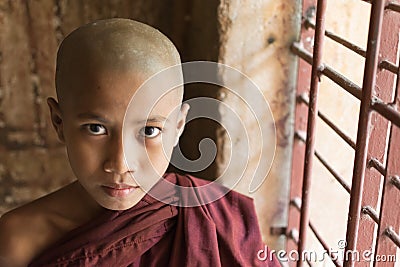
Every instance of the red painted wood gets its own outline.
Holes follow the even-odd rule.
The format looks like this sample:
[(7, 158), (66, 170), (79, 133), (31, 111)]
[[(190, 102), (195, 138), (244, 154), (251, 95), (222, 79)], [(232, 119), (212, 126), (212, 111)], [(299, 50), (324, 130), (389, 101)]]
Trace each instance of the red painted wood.
[[(400, 176), (400, 129), (396, 126), (392, 124), (391, 126), (388, 147), (386, 174), (384, 181), (384, 186), (382, 196), (382, 201), (380, 215), (380, 221), (378, 230), (377, 243), (375, 254), (382, 259), (385, 257), (393, 257), (398, 249), (397, 245), (384, 234), (387, 228), (391, 227), (396, 234), (399, 235), (400, 227), (400, 210), (399, 206), (400, 202), (400, 190), (391, 182), (392, 176)], [(385, 15), (388, 25), (394, 25), (389, 28), (383, 28), (382, 30), (384, 34), (390, 35), (390, 42), (397, 42), (396, 47), (398, 49), (400, 26), (400, 14), (392, 11), (387, 11)], [(400, 96), (399, 92), (400, 78), (400, 70), (397, 75), (397, 88), (392, 102), (389, 98), (389, 104), (391, 101), (399, 112), (400, 108)], [(395, 262), (389, 261), (382, 262), (376, 262), (375, 266), (395, 266)], [(384, 46), (389, 45), (385, 43)]]
[[(388, 126), (388, 121), (376, 113), (372, 113), (371, 116), (369, 142), (367, 161), (375, 157), (380, 163), (385, 163), (386, 153), (387, 147), (386, 143), (389, 129)], [(396, 62), (398, 46), (398, 34), (394, 34), (393, 29), (399, 29), (400, 25), (399, 14), (389, 11), (385, 11), (381, 30), (380, 57), (381, 60), (385, 59), (391, 62)], [(364, 186), (362, 200), (362, 206), (370, 206), (377, 211), (379, 210), (381, 184), (383, 177), (375, 168), (366, 168), (365, 173)], [(356, 248), (359, 252), (370, 250), (374, 251), (376, 235), (375, 236), (378, 226), (368, 215), (362, 215), (359, 223), (358, 236)], [(374, 95), (377, 96), (385, 102), (390, 102), (393, 96), (394, 90), (394, 75), (387, 70), (379, 69), (376, 75), (376, 85)], [(357, 262), (354, 266), (365, 266), (365, 262)]]

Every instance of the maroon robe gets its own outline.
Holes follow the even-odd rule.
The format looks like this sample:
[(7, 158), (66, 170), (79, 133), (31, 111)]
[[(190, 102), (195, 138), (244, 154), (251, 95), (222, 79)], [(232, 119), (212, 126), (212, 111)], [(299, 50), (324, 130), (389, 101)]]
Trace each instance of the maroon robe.
[[(88, 223), (72, 231), (30, 263), (29, 267), (46, 266), (147, 266), (169, 266), (173, 267), (186, 266), (194, 267), (199, 266), (213, 267), (222, 266), (280, 266), (276, 258), (263, 260), (258, 259), (257, 254), (266, 247), (262, 242), (254, 206), (251, 199), (234, 191), (230, 191), (223, 197), (209, 204), (193, 207), (181, 207), (177, 205), (184, 197), (175, 190), (166, 190), (164, 201), (159, 201), (147, 194), (137, 205), (126, 211), (116, 211), (106, 210), (102, 215)], [(200, 201), (207, 197), (197, 193), (195, 188), (206, 184), (209, 182), (186, 175), (168, 174), (163, 178), (173, 183), (186, 187), (194, 187), (193, 196)], [(215, 185), (212, 190), (220, 190), (223, 186)]]

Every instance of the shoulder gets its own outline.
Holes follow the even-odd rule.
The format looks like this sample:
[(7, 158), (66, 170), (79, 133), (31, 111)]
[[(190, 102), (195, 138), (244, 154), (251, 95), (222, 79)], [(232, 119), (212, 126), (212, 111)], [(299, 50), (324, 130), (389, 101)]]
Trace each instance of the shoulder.
[(40, 217), (26, 212), (22, 209), (17, 209), (3, 215), (0, 219), (0, 266), (26, 266), (34, 255), (34, 249), (35, 245), (34, 242), (39, 242), (37, 235), (39, 229), (35, 229), (40, 225)]
[(62, 235), (63, 231), (59, 231), (62, 227), (64, 220), (56, 210), (54, 206), (57, 205), (58, 194), (57, 191), (39, 199), (3, 214), (0, 218), (0, 267), (7, 266), (9, 267), (26, 266), (39, 254), (47, 247), (54, 242)]
[(177, 184), (181, 186), (190, 187), (205, 188), (204, 194), (212, 192), (220, 192), (224, 194), (219, 195), (218, 201), (220, 199), (224, 201), (238, 201), (248, 203), (252, 203), (253, 199), (250, 197), (245, 195), (238, 192), (233, 189), (227, 187), (221, 183), (216, 181), (212, 181), (197, 177), (187, 174), (184, 175), (175, 173), (168, 173), (166, 176), (168, 180)]
[(206, 180), (189, 175), (182, 175), (173, 173), (168, 175), (173, 177), (176, 181), (177, 184), (183, 187), (183, 189), (188, 188), (196, 188), (196, 190), (188, 191), (191, 192), (189, 200), (194, 203), (198, 203), (198, 206), (207, 209), (208, 213), (215, 219), (221, 218), (236, 217), (242, 218), (246, 220), (250, 220), (255, 223), (257, 222), (253, 199), (232, 189), (226, 187), (220, 183)]
[(215, 235), (217, 240), (219, 253), (222, 265), (231, 266), (235, 265), (246, 266), (279, 266), (275, 259), (271, 262), (260, 262), (257, 257), (257, 254), (260, 250), (265, 248), (261, 235), (253, 199), (247, 196), (216, 183), (202, 180), (189, 175), (185, 175), (177, 179), (184, 180), (185, 186), (201, 187), (206, 185), (210, 186), (204, 191), (195, 191), (196, 198), (203, 200), (211, 194), (219, 193), (223, 193), (219, 198), (197, 207), (189, 208), (183, 208), (183, 212), (186, 212), (185, 216), (195, 218), (191, 220), (192, 225), (199, 221), (198, 225), (203, 225), (197, 228), (202, 232), (199, 236), (205, 235), (205, 228), (212, 232), (215, 231)]

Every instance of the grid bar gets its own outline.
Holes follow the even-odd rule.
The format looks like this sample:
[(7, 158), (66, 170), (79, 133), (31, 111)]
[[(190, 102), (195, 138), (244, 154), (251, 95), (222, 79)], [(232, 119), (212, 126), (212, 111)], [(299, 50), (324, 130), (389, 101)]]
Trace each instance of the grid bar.
[[(388, 2), (385, 7), (385, 9), (388, 9), (396, 12), (400, 12), (400, 5), (395, 2), (391, 1), (388, 1)], [(361, 0), (363, 1), (371, 4), (374, 1), (368, 0)]]
[(350, 195), (351, 191), (350, 185), (348, 185), (346, 181), (333, 169), (325, 159), (323, 159), (321, 155), (316, 151), (315, 154), (316, 156), (319, 160), (327, 169), (335, 178), (343, 187)]
[(317, 239), (320, 243), (324, 249), (325, 251), (329, 252), (329, 254), (330, 258), (335, 265), (335, 266), (342, 267), (342, 263), (338, 261), (338, 257), (332, 254), (331, 251), (330, 246), (323, 240), (321, 236), (317, 231), (314, 225), (313, 225), (310, 220), (309, 224), (310, 228), (314, 234)]
[(393, 242), (394, 243), (400, 248), (400, 236), (394, 231), (392, 226), (388, 226), (390, 227), (386, 228), (384, 232), (386, 236), (390, 238)]
[(400, 177), (396, 175), (394, 175), (393, 177), (392, 175), (391, 182), (396, 188), (400, 190)]
[(341, 74), (336, 71), (332, 68), (328, 66), (326, 66), (323, 72), (324, 75), (340, 86), (355, 97), (361, 101), (362, 93), (361, 87), (360, 87), (356, 84)]
[(389, 1), (385, 8), (388, 9), (389, 9), (396, 12), (400, 12), (400, 5), (392, 1)]
[(364, 206), (362, 209), (362, 213), (366, 214), (367, 215), (371, 218), (372, 218), (375, 223), (378, 224), (379, 224), (379, 217), (376, 211), (370, 206)]
[[(288, 233), (288, 237), (290, 241), (291, 239), (297, 246), (299, 242), (298, 236), (298, 232), (297, 229), (293, 229)], [(307, 261), (308, 266), (313, 267), (314, 265), (313, 266), (309, 259), (306, 259), (306, 263)]]
[[(376, 81), (376, 73), (379, 61), (378, 60), (381, 33), (380, 32), (385, 4), (385, 0), (374, 0), (372, 5), (367, 47), (367, 55), (365, 65), (361, 104), (358, 128), (356, 150), (352, 183), (351, 198), (349, 211), (346, 238), (347, 244), (346, 251), (355, 251), (357, 243), (361, 209), (362, 194), (363, 190), (366, 165), (368, 143), (369, 141), (367, 134), (370, 124), (370, 108), (372, 96), (372, 92), (375, 87)], [(350, 261), (345, 261), (344, 267), (354, 266), (354, 262)]]
[[(315, 37), (311, 78), (310, 95), (310, 100), (308, 112), (307, 129), (305, 155), (302, 190), (302, 201), (300, 218), (299, 241), (298, 251), (301, 256), (305, 248), (310, 214), (309, 209), (311, 180), (312, 174), (312, 167), (315, 144), (315, 133), (317, 114), (317, 100), (319, 88), (321, 70), (323, 66), (322, 62), (323, 44), (325, 28), (325, 13), (327, 4), (327, 0), (318, 0), (317, 4)], [(301, 267), (303, 264), (303, 259), (300, 258), (297, 263), (297, 267)]]
[[(330, 246), (325, 241), (320, 234), (319, 234), (314, 225), (310, 220), (309, 222), (309, 226), (311, 230), (324, 249), (325, 251), (329, 252), (331, 252)], [(294, 200), (289, 203), (292, 205), (298, 210), (300, 211), (301, 209), (301, 204), (299, 200)], [(329, 254), (329, 255), (332, 261), (335, 265), (335, 266), (339, 266), (341, 267), (343, 265), (338, 261), (337, 257), (335, 257), (330, 253)], [(293, 231), (292, 233), (292, 237), (294, 237)]]
[[(358, 99), (361, 100), (362, 93), (361, 88), (356, 84), (341, 74), (336, 71), (328, 65), (324, 64), (321, 73), (330, 79), (349, 93)], [(303, 48), (301, 44), (295, 42), (291, 47), (293, 53), (295, 54), (311, 65), (313, 60), (313, 57), (310, 52)]]
[(379, 64), (379, 67), (383, 69), (385, 69), (395, 74), (397, 74), (399, 71), (399, 67), (394, 64), (391, 62), (385, 59), (386, 60), (382, 60)]
[(371, 158), (368, 163), (368, 167), (372, 167), (378, 171), (381, 175), (385, 176), (386, 174), (385, 166), (377, 159), (375, 158)]
[[(366, 51), (362, 48), (341, 37), (334, 33), (327, 30), (326, 29), (325, 34), (326, 36), (338, 43), (351, 50), (361, 56), (365, 58), (366, 54)], [(315, 23), (309, 18), (307, 18), (304, 23), (306, 28), (311, 27), (309, 28), (315, 29)]]
[(379, 99), (375, 97), (374, 97), (372, 101), (372, 109), (377, 112), (384, 117), (389, 120), (393, 123), (398, 127), (400, 128), (400, 113), (398, 112), (389, 105), (388, 105), (384, 103)]
[[(349, 194), (350, 194), (351, 190), (350, 187), (344, 179), (335, 171), (333, 167), (331, 167), (329, 163), (319, 154), (317, 150), (314, 150), (314, 153), (317, 158), (321, 163), (327, 169)], [(306, 138), (305, 139), (304, 134), (302, 134), (296, 131), (295, 133), (295, 137), (304, 142), (305, 142)]]
[[(321, 119), (323, 121), (335, 132), (349, 145), (354, 149), (355, 149), (355, 142), (338, 127), (321, 112), (318, 109), (318, 115)], [(298, 98), (300, 101), (307, 105), (309, 105), (309, 101), (307, 95), (305, 94), (300, 94)]]

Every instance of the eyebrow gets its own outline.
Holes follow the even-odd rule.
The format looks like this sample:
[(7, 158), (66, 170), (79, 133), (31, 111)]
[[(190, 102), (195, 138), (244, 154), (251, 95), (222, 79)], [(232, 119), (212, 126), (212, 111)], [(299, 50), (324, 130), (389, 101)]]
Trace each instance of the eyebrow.
[(78, 118), (83, 119), (89, 119), (98, 121), (103, 123), (107, 123), (108, 121), (108, 120), (101, 116), (95, 113), (85, 112), (86, 113), (81, 113), (77, 115)]
[[(100, 115), (95, 113), (85, 112), (77, 115), (78, 118), (83, 119), (87, 119), (94, 120), (98, 121), (102, 123), (108, 123), (109, 121)], [(163, 116), (159, 115), (154, 115), (156, 116), (149, 117), (149, 118), (145, 120), (135, 121), (136, 124), (142, 124), (151, 122), (155, 123), (160, 122), (169, 122), (169, 119)]]
[(145, 120), (138, 121), (135, 123), (139, 124), (153, 122), (169, 122), (169, 119), (163, 116), (158, 115), (150, 117)]

